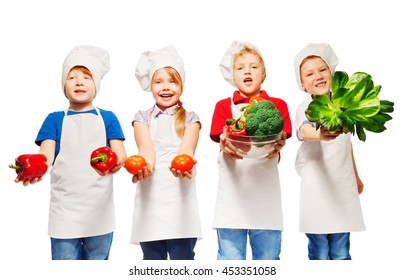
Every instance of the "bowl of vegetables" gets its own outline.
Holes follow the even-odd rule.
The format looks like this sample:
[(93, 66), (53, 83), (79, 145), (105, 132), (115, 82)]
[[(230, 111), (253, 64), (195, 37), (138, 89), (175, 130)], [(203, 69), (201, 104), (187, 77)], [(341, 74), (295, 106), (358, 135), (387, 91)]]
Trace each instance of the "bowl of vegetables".
[(223, 134), (226, 140), (226, 144), (232, 149), (240, 156), (244, 158), (264, 158), (273, 151), (277, 141), (282, 137), (282, 131), (276, 134), (259, 136), (237, 135), (231, 132), (229, 126), (225, 126), (223, 129)]
[(276, 141), (281, 138), (284, 125), (284, 120), (279, 110), (275, 107), (273, 103), (268, 100), (252, 98), (249, 104), (242, 109), (241, 116), (237, 119), (229, 119), (226, 121), (226, 125), (222, 130), (228, 145), (241, 156), (247, 158), (261, 158), (266, 157), (269, 153), (273, 152)]

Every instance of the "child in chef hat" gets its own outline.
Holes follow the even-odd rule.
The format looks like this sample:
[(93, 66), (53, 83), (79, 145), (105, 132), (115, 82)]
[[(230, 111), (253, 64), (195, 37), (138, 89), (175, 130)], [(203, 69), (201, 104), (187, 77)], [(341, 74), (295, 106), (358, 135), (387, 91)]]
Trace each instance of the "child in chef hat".
[[(227, 50), (220, 64), (220, 69), (225, 80), (236, 88), (232, 96), (221, 100), (216, 105), (212, 119), (210, 136), (213, 141), (220, 143), (220, 151), (218, 159), (219, 169), (219, 182), (214, 219), (214, 227), (217, 231), (218, 241), (218, 260), (237, 260), (246, 259), (246, 252), (247, 241), (249, 237), (253, 259), (279, 259), (281, 247), (281, 233), (283, 229), (283, 221), (280, 183), (278, 173), (278, 153), (285, 144), (287, 138), (291, 137), (291, 124), (287, 104), (281, 99), (269, 96), (261, 87), (266, 77), (266, 71), (263, 58), (258, 48), (247, 42), (234, 41)], [(281, 140), (278, 141), (275, 147), (276, 151), (263, 158), (242, 158), (226, 140), (223, 134), (223, 129), (228, 118), (237, 119), (242, 113), (241, 108), (246, 106), (252, 97), (259, 97), (272, 102), (279, 110), (283, 116), (285, 125)]]
[[(109, 53), (102, 48), (85, 45), (74, 47), (64, 60), (62, 71), (62, 88), (69, 104), (68, 109), (51, 113), (46, 117), (35, 141), (40, 147), (39, 153), (46, 155), (48, 166), (53, 165), (51, 173), (51, 194), (48, 232), (51, 239), (52, 260), (104, 260), (108, 259), (115, 225), (112, 176), (101, 176), (90, 166), (90, 156), (92, 151), (100, 147), (108, 146), (117, 154), (118, 162), (109, 174), (116, 173), (122, 166), (126, 158), (126, 153), (123, 145), (124, 135), (118, 120), (113, 112), (94, 107), (93, 100), (100, 90), (101, 80), (109, 70)], [(25, 185), (36, 183), (43, 178), (36, 178), (22, 183)]]
[(172, 45), (157, 50), (144, 52), (140, 57), (136, 67), (136, 76), (142, 89), (151, 92), (155, 102), (150, 109), (137, 111), (133, 121), (135, 140), (140, 153), (148, 163), (148, 167), (138, 174), (134, 174), (132, 182), (137, 183), (133, 219), (131, 242), (141, 246), (144, 260), (190, 260), (194, 259), (194, 249), (197, 239), (202, 237), (195, 182), (196, 167), (190, 172), (183, 174), (179, 170), (170, 169), (172, 159), (177, 155), (186, 154), (193, 158), (195, 153), (201, 126), (199, 117), (193, 112), (185, 110), (180, 99), (183, 92), (185, 77), (183, 61)]
[(299, 88), (306, 93), (306, 100), (299, 105), (296, 111), (295, 126), (298, 138), (301, 142), (296, 159), (296, 169), (301, 178), (300, 207), (300, 231), (306, 233), (308, 240), (308, 257), (312, 260), (350, 260), (350, 232), (365, 230), (363, 218), (358, 194), (362, 193), (363, 185), (356, 168), (351, 141), (351, 135), (338, 132), (330, 132), (323, 129), (316, 129), (316, 124), (307, 120), (305, 111), (312, 100), (311, 95), (325, 94), (331, 96), (330, 88), (331, 78), (338, 63), (338, 59), (331, 47), (326, 43), (308, 44), (296, 55), (294, 63), (296, 78)]

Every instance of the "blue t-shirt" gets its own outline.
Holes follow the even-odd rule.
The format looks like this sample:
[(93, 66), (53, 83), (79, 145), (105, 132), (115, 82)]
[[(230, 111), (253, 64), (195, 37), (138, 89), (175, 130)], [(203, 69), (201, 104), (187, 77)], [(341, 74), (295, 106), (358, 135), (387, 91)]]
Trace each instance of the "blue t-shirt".
[[(49, 114), (44, 121), (35, 141), (36, 145), (40, 145), (42, 141), (47, 140), (56, 140), (55, 160), (60, 150), (60, 146), (62, 127), (63, 120), (65, 115), (65, 111), (58, 111)], [(125, 140), (123, 132), (120, 124), (118, 119), (114, 113), (110, 111), (99, 109), (105, 125), (106, 137), (107, 141), (106, 146), (109, 146), (109, 140), (114, 139), (120, 139)], [(70, 115), (86, 113), (91, 113), (97, 115), (97, 111), (94, 109), (82, 112), (68, 111), (66, 115)]]

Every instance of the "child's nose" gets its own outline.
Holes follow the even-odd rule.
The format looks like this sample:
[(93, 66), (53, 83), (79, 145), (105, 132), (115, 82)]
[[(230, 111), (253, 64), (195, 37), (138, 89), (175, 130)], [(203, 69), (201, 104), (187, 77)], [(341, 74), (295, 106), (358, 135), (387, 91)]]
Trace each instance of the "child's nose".
[(315, 79), (318, 80), (322, 79), (323, 77), (324, 76), (320, 73), (319, 72), (315, 73)]
[(82, 79), (78, 77), (79, 78), (75, 78), (75, 81), (76, 85), (82, 85), (83, 83), (83, 79)]
[(163, 90), (169, 90), (169, 87), (170, 83), (164, 82), (163, 85)]

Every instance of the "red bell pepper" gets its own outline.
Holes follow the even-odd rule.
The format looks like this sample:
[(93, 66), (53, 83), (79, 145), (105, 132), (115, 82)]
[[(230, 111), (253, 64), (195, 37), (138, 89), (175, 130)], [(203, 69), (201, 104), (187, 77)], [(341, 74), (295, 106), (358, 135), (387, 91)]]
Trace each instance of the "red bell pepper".
[(117, 161), (118, 161), (116, 153), (112, 151), (113, 150), (107, 147), (100, 147), (92, 152), (90, 159), (91, 166), (94, 168), (99, 175), (104, 176), (108, 174), (111, 169), (117, 165)]
[(234, 122), (227, 126), (226, 130), (227, 136), (231, 139), (237, 140), (232, 142), (233, 145), (244, 152), (248, 152), (251, 148), (251, 146), (249, 142), (251, 141), (245, 129), (246, 126), (244, 121), (240, 120), (240, 118), (236, 119)]
[(15, 161), (15, 165), (10, 164), (9, 167), (16, 170), (17, 176), (17, 180), (21, 182), (29, 181), (35, 178), (44, 176), (48, 170), (47, 159), (45, 155), (41, 154), (23, 154), (18, 157)]

